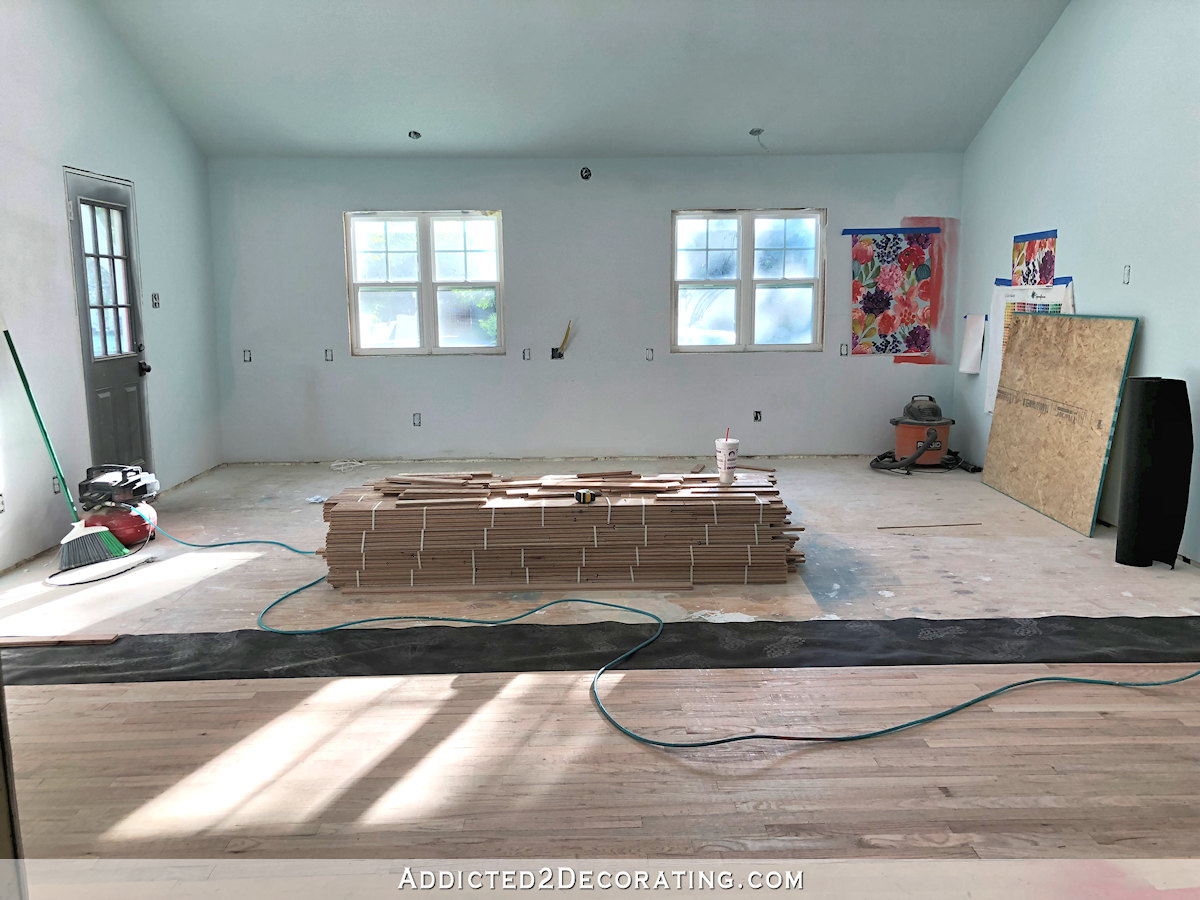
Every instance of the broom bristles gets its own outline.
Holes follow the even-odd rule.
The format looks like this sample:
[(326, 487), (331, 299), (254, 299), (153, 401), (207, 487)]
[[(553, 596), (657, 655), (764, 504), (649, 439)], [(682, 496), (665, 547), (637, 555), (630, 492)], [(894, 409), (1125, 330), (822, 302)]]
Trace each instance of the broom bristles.
[(61, 547), (60, 570), (67, 570), (119, 558), (129, 554), (129, 549), (123, 546), (111, 531), (103, 526), (86, 526), (81, 522), (76, 522), (69, 533), (60, 542)]

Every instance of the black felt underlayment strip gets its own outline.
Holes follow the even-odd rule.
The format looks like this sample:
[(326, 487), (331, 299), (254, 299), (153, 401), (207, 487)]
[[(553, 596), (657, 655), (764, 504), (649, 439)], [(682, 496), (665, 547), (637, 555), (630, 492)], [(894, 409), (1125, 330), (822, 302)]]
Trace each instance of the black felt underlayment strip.
[[(3, 651), (4, 682), (14, 685), (459, 673), (596, 670), (654, 633), (654, 623), (599, 622), (579, 625), (428, 626), (344, 630), (316, 635), (289, 636), (254, 630), (219, 633), (127, 635), (108, 645), (14, 648)], [(1057, 616), (1041, 618), (760, 621), (744, 623), (668, 622), (659, 640), (621, 665), (625, 669), (882, 666), (1011, 663), (1200, 663), (1200, 617), (1089, 617)]]

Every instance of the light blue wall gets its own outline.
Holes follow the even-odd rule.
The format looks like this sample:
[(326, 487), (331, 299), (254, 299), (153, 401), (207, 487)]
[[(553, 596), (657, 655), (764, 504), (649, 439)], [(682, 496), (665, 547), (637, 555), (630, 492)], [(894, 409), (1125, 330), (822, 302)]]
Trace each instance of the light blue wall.
[[(743, 440), (742, 453), (876, 453), (893, 442), (889, 421), (912, 393), (933, 393), (948, 401), (952, 383), (950, 366), (894, 365), (890, 359), (838, 357), (839, 344), (849, 341), (849, 239), (839, 236), (843, 227), (887, 226), (907, 215), (958, 216), (962, 157), (953, 153), (924, 155), (573, 160), (296, 160), (221, 159), (211, 162), (215, 291), (218, 303), (223, 453), (227, 461), (359, 458), (707, 453), (727, 425)], [(348, 209), (499, 209), (503, 212), (507, 356), (350, 358), (342, 213)], [(673, 208), (824, 206), (829, 209), (826, 343), (824, 352), (670, 354), (670, 213)], [(560, 342), (568, 320), (575, 321), (566, 360), (551, 361), (548, 350)], [(595, 172), (586, 183), (578, 175), (582, 162)], [(413, 428), (411, 414), (420, 411), (424, 425)], [(335, 362), (325, 363), (323, 349), (334, 348)], [(252, 349), (252, 364), (242, 363), (242, 349)]]
[[(207, 167), (190, 136), (90, 3), (67, 0), (0, 0), (0, 207), (0, 311), (11, 330), (69, 481), (81, 479), (90, 454), (66, 214), (63, 166), (73, 166), (135, 182), (140, 244), (145, 342), (153, 372), (147, 384), (156, 473), (168, 487), (217, 464), (219, 447), (213, 313), (210, 284)], [(6, 508), (0, 516), (0, 570), (57, 542), (70, 522), (62, 498), (51, 493), (51, 467), (6, 349), (0, 362), (0, 489)], [(164, 300), (161, 309), (149, 309), (148, 294), (158, 291)]]
[[(963, 178), (962, 312), (986, 312), (994, 278), (1011, 271), (1011, 243), (1015, 234), (1058, 228), (1056, 272), (1075, 277), (1077, 312), (1140, 317), (1141, 321), (1130, 373), (1187, 379), (1196, 431), (1200, 436), (1200, 343), (1193, 329), (1198, 309), (1195, 273), (1200, 241), (1200, 5), (1194, 0), (1074, 0), (966, 151)], [(956, 375), (955, 407), (965, 448), (973, 458), (983, 458), (991, 419), (983, 413), (984, 376)], [(1200, 558), (1200, 456), (1192, 473), (1190, 510), (1182, 554)], [(1115, 522), (1119, 459), (1114, 460), (1101, 511), (1102, 518)], [(1123, 266), (1131, 265), (1131, 283), (1122, 284)]]

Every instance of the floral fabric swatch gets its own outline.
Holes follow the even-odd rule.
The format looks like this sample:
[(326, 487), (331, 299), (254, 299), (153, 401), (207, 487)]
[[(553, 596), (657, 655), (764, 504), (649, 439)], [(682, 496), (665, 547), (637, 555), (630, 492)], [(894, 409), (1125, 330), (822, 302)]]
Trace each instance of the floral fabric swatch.
[(852, 233), (852, 354), (927, 355), (931, 348), (931, 305), (940, 280), (933, 277), (943, 264), (942, 235), (937, 229), (909, 230)]
[(1015, 236), (1013, 248), (1012, 286), (1044, 285), (1053, 285), (1055, 276), (1055, 257), (1057, 230), (1044, 232)]

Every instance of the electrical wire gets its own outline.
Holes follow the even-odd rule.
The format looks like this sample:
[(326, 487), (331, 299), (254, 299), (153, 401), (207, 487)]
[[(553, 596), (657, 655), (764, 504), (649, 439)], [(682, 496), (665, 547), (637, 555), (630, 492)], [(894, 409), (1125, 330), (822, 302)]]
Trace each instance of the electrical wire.
[[(1171, 679), (1145, 682), (1128, 682), (1067, 676), (1043, 676), (1010, 683), (938, 712), (877, 730), (841, 735), (803, 735), (755, 733), (698, 741), (665, 741), (639, 734), (621, 723), (606, 707), (599, 694), (598, 686), (602, 676), (657, 640), (664, 630), (664, 621), (652, 612), (615, 603), (579, 598), (566, 598), (549, 602), (514, 616), (493, 621), (461, 617), (397, 615), (369, 617), (312, 629), (282, 629), (265, 623), (267, 614), (290, 598), (325, 581), (325, 575), (280, 596), (261, 611), (256, 622), (261, 629), (275, 634), (296, 636), (328, 633), (366, 624), (405, 621), (438, 622), (490, 626), (507, 624), (524, 619), (555, 606), (576, 603), (633, 613), (653, 620), (656, 626), (652, 635), (603, 666), (593, 675), (589, 691), (597, 710), (608, 723), (624, 735), (644, 745), (667, 749), (695, 749), (758, 740), (818, 743), (843, 743), (872, 739), (937, 721), (1009, 691), (1035, 684), (1059, 683), (1082, 684), (1131, 688), (1148, 688), (1172, 685), (1200, 677), (1200, 670)], [(312, 555), (316, 551), (302, 551), (280, 542), (268, 540), (248, 540), (199, 545), (183, 541), (157, 528), (163, 536), (186, 546), (202, 548), (247, 544), (267, 544), (280, 546), (299, 554)]]

